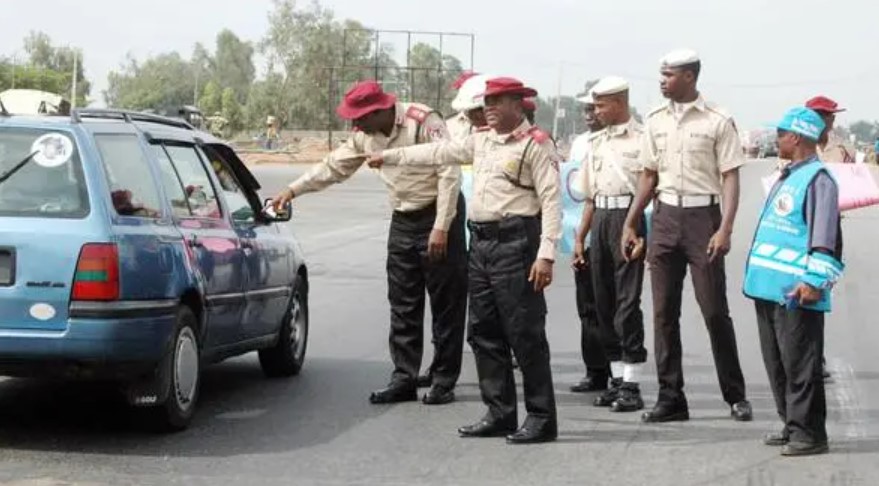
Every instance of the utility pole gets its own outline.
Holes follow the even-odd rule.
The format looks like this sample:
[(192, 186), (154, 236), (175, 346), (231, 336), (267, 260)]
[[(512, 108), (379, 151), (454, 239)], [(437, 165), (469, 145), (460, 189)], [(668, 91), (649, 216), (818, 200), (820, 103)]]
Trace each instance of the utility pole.
[(560, 109), (561, 89), (562, 83), (563, 65), (561, 62), (559, 65), (559, 71), (557, 85), (557, 90), (555, 103), (553, 125), (552, 130), (552, 134), (553, 140), (557, 138), (558, 123), (559, 119)]
[(77, 105), (77, 89), (78, 67), (78, 50), (74, 49), (73, 52), (73, 72), (71, 94), (71, 109), (75, 109)]

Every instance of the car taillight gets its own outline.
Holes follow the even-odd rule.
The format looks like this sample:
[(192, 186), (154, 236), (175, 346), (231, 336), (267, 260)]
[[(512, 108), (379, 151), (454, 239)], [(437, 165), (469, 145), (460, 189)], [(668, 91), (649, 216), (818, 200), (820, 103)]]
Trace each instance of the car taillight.
[(77, 264), (73, 283), (72, 300), (85, 301), (110, 301), (119, 299), (119, 264), (118, 251), (115, 244), (87, 244), (82, 247)]

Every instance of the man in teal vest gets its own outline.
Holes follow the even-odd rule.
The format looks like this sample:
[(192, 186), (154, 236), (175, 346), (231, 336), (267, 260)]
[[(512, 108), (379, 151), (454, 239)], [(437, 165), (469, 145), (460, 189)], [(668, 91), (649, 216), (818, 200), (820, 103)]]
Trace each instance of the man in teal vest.
[(828, 452), (826, 427), (826, 403), (821, 361), (824, 343), (824, 314), (831, 310), (831, 289), (843, 272), (837, 184), (816, 154), (816, 146), (826, 125), (820, 116), (809, 108), (799, 107), (790, 110), (778, 124), (779, 157), (791, 160), (770, 192), (761, 214), (745, 270), (744, 293), (755, 301), (762, 353), (780, 418), (784, 423), (783, 430), (765, 437), (766, 445), (783, 446), (781, 455), (798, 456)]

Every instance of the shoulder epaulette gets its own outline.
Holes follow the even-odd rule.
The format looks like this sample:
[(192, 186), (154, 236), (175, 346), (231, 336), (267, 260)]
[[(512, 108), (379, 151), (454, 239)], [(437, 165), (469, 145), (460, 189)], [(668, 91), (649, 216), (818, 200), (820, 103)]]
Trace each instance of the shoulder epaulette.
[(406, 112), (406, 116), (414, 120), (420, 124), (424, 122), (430, 114), (432, 112), (413, 105), (408, 108)]

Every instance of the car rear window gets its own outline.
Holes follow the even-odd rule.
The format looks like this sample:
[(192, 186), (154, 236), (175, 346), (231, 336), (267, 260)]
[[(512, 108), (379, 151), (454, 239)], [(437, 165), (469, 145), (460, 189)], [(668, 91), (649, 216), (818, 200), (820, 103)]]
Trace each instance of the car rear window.
[(136, 135), (123, 134), (103, 135), (95, 135), (95, 141), (101, 154), (111, 193), (112, 204), (118, 215), (151, 218), (160, 217), (161, 209), (160, 196), (149, 167), (148, 162)]
[[(79, 154), (75, 141), (68, 133), (41, 129), (5, 127), (0, 127), (0, 200), (0, 217), (24, 217), (79, 218), (85, 217), (89, 211), (87, 191)], [(20, 166), (21, 160), (36, 152), (27, 162)]]

